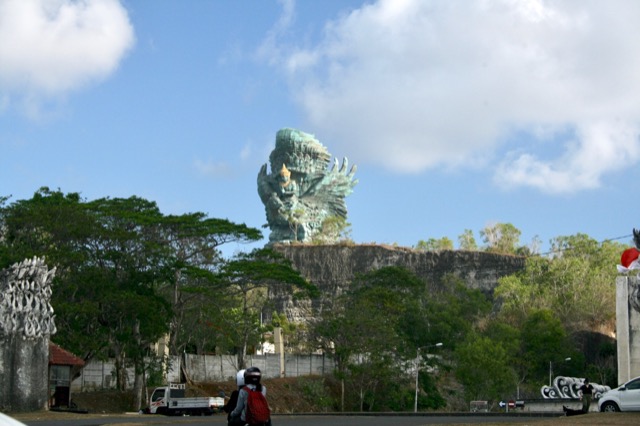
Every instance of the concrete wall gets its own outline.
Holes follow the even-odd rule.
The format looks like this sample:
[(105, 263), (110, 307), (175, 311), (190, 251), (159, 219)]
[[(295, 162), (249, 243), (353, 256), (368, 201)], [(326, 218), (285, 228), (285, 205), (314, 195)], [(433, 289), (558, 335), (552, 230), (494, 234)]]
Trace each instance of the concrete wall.
[[(509, 410), (515, 412), (521, 411), (526, 412), (556, 412), (563, 413), (563, 406), (576, 410), (582, 409), (582, 401), (579, 399), (562, 399), (547, 399), (525, 400), (525, 405), (522, 410), (513, 409)], [(598, 400), (594, 398), (591, 402), (589, 412), (598, 412)]]
[[(321, 375), (333, 372), (334, 364), (331, 359), (322, 355), (285, 355), (283, 368), (281, 372), (280, 354), (248, 355), (247, 365), (260, 368), (264, 378), (283, 377), (295, 377), (309, 375)], [(235, 357), (226, 356), (186, 355), (186, 362), (187, 370), (192, 380), (196, 382), (219, 381), (236, 377)]]
[(616, 281), (616, 323), (618, 366), (618, 384), (621, 384), (635, 377), (640, 376), (640, 281), (637, 276), (619, 276)]
[[(287, 377), (294, 377), (310, 375), (321, 375), (333, 372), (334, 364), (331, 358), (321, 355), (284, 355), (284, 374), (281, 375), (280, 354), (266, 354), (264, 355), (248, 355), (247, 360), (248, 365), (260, 368), (264, 378)], [(197, 355), (185, 354), (185, 369), (190, 379), (196, 383), (223, 381), (235, 379), (237, 369), (235, 365), (235, 357), (225, 355), (221, 356), (213, 355)], [(114, 360), (102, 361), (95, 360), (87, 364), (83, 369), (80, 376), (73, 380), (71, 387), (72, 391), (83, 391), (114, 388), (116, 384), (114, 375), (115, 365)], [(180, 357), (171, 357), (171, 361), (167, 381), (172, 382), (180, 382)], [(133, 368), (127, 371), (129, 388), (133, 386)]]

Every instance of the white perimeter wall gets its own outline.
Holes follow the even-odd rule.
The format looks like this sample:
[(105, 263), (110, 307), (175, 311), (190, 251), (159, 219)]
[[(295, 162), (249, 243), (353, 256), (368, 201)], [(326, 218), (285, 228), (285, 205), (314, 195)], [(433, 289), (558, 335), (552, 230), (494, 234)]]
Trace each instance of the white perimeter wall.
[[(247, 365), (260, 368), (264, 378), (291, 377), (328, 374), (333, 372), (334, 364), (332, 359), (323, 355), (284, 355), (284, 371), (281, 375), (280, 354), (275, 354), (247, 355)], [(197, 383), (222, 381), (235, 379), (237, 369), (235, 356), (227, 355), (198, 355), (184, 354), (184, 370), (192, 382)], [(115, 388), (115, 360), (106, 361), (91, 361), (83, 369), (80, 376), (73, 380), (71, 386), (72, 392), (90, 390)], [(167, 378), (167, 382), (180, 382), (180, 376), (181, 356), (170, 357), (170, 364)], [(128, 381), (127, 386), (132, 388), (133, 382), (133, 367), (127, 370)]]

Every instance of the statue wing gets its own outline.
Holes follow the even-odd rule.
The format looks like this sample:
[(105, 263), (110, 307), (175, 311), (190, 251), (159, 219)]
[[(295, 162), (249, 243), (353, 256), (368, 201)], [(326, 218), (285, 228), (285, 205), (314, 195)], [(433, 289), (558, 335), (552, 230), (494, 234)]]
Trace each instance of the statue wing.
[(348, 163), (348, 159), (344, 158), (342, 165), (340, 167), (337, 159), (335, 159), (333, 167), (329, 171), (318, 173), (308, 175), (301, 189), (301, 201), (307, 206), (318, 211), (326, 211), (328, 216), (338, 216), (346, 219), (347, 211), (345, 197), (353, 192), (353, 187), (359, 182), (353, 179), (355, 173), (357, 169), (354, 165), (347, 173)]
[(267, 164), (262, 165), (257, 177), (258, 192), (262, 202), (266, 205), (268, 200), (270, 196), (274, 190), (273, 183), (273, 177), (267, 174)]

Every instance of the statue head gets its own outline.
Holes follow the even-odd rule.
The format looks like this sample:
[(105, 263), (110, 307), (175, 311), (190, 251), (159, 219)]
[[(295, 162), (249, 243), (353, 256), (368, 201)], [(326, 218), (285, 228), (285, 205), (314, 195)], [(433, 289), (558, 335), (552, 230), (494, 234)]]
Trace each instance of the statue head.
[(281, 169), (279, 173), (280, 179), (280, 185), (282, 186), (286, 186), (289, 184), (290, 180), (291, 172), (287, 169), (285, 164), (283, 164)]
[(279, 171), (282, 164), (286, 164), (286, 168), (294, 173), (294, 177), (311, 173), (324, 173), (331, 163), (331, 156), (327, 149), (312, 135), (295, 129), (287, 128), (279, 130), (276, 136), (276, 145), (269, 158), (272, 172), (280, 179)]

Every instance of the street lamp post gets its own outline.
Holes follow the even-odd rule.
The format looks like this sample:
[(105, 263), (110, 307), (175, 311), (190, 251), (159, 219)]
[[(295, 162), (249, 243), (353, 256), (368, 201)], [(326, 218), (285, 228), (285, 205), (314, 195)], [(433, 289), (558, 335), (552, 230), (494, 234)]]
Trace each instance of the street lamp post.
[[(552, 378), (553, 372), (552, 361), (549, 361), (549, 387), (553, 386), (552, 385)], [(568, 357), (563, 360), (566, 362), (571, 360), (571, 357)]]
[(422, 347), (417, 349), (417, 353), (415, 363), (415, 392), (414, 409), (414, 413), (417, 413), (418, 401), (418, 393), (419, 385), (418, 381), (419, 377), (419, 367), (420, 349), (426, 349), (432, 347), (440, 347), (444, 344), (440, 342), (435, 344)]

